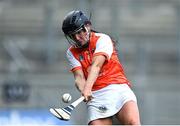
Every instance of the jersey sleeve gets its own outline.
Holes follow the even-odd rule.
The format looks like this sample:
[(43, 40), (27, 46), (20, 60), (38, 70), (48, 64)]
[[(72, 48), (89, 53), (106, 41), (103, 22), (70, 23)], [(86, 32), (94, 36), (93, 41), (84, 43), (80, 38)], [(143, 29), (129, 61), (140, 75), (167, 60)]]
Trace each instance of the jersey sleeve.
[(106, 56), (107, 60), (109, 60), (110, 59), (113, 52), (113, 44), (111, 39), (108, 35), (104, 35), (104, 33), (98, 40), (96, 44), (96, 48), (94, 54), (94, 56), (98, 55), (102, 55)]
[(68, 49), (66, 53), (66, 55), (68, 62), (70, 66), (70, 71), (74, 71), (81, 68), (81, 65), (79, 61), (73, 56), (72, 52)]

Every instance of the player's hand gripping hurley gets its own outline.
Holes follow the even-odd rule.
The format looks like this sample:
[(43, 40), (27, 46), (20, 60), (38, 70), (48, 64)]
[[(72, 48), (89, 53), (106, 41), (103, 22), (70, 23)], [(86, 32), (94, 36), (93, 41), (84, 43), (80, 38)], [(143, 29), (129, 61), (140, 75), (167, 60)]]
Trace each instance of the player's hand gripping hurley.
[(71, 113), (76, 107), (78, 105), (84, 100), (84, 98), (82, 95), (80, 98), (76, 100), (68, 106), (64, 108), (50, 108), (50, 112), (56, 117), (61, 120), (69, 120), (71, 116)]

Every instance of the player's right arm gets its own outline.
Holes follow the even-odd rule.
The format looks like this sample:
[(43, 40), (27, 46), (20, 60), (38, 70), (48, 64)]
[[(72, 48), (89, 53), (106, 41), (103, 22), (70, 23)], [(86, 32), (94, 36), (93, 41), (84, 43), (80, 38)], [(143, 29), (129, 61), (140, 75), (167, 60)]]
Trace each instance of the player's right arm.
[(78, 89), (81, 93), (84, 88), (85, 83), (85, 79), (82, 69), (80, 69), (73, 71), (73, 72), (75, 80), (75, 85), (77, 89)]
[(70, 66), (71, 72), (72, 70), (75, 80), (75, 85), (77, 89), (78, 89), (81, 93), (83, 89), (85, 84), (85, 79), (83, 71), (82, 71), (80, 62), (75, 58), (73, 54), (70, 50), (71, 49), (68, 49), (66, 54), (68, 61), (68, 62)]

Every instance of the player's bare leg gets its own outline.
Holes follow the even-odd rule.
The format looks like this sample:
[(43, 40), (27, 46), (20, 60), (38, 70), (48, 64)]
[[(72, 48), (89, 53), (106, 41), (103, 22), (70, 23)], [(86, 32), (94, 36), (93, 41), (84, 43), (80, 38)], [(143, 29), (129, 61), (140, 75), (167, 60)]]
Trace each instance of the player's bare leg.
[(116, 114), (118, 120), (124, 125), (140, 125), (140, 120), (138, 107), (136, 102), (132, 101), (128, 101), (130, 102), (125, 103), (121, 110)]
[(94, 120), (89, 123), (89, 125), (112, 125), (112, 118), (104, 118), (100, 119)]

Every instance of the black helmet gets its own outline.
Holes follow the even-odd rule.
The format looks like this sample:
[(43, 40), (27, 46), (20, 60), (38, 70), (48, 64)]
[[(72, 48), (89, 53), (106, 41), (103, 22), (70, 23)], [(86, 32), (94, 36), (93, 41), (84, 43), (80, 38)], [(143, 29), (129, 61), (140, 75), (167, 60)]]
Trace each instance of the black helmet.
[(66, 36), (67, 35), (68, 35), (72, 33), (77, 31), (78, 30), (83, 26), (86, 24), (91, 23), (87, 17), (82, 11), (76, 10), (74, 11), (69, 12), (65, 18), (64, 18), (62, 26), (62, 30)]
[(76, 46), (74, 47), (82, 48), (87, 46), (88, 45), (88, 41), (87, 44), (83, 46), (76, 40), (75, 41), (73, 37), (72, 37), (74, 33), (79, 32), (77, 31), (83, 30), (88, 32), (88, 36), (90, 35), (89, 31), (86, 29), (85, 25), (87, 24), (91, 24), (90, 20), (87, 17), (82, 11), (77, 10), (73, 11), (72, 11), (67, 14), (63, 21), (62, 28), (62, 29), (64, 33), (66, 38), (70, 44)]

